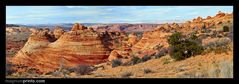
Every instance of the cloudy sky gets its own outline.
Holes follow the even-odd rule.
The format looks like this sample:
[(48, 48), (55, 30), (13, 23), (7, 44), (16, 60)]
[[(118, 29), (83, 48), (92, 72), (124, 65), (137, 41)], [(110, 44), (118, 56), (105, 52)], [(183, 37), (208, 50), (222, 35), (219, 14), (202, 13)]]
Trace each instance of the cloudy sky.
[(206, 17), (209, 16), (213, 16), (219, 11), (230, 13), (233, 11), (233, 6), (7, 6), (6, 9), (6, 23), (9, 24), (40, 24), (61, 23), (73, 23), (77, 22), (82, 23), (155, 23), (176, 22), (181, 22), (195, 18), (198, 16)]

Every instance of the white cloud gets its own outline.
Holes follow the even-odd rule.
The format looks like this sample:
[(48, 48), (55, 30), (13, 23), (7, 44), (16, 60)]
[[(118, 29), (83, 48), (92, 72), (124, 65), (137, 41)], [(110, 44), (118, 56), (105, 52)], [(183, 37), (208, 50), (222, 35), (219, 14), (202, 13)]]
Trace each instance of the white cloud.
[(21, 16), (7, 16), (6, 19), (14, 19), (21, 18)]
[(31, 17), (29, 18), (40, 17), (46, 17), (55, 16), (63, 14), (64, 13), (49, 13), (45, 14), (41, 13), (32, 13), (24, 16), (27, 17)]

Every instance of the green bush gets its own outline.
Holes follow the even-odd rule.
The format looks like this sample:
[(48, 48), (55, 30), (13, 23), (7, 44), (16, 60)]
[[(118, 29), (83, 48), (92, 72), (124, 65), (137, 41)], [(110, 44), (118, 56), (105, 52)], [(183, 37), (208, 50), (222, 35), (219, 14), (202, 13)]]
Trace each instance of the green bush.
[(112, 67), (116, 67), (121, 65), (123, 63), (118, 59), (114, 59), (116, 60), (112, 60)]
[(151, 59), (151, 56), (146, 55), (142, 58), (142, 62), (143, 62), (147, 61)]
[(184, 36), (180, 33), (175, 33), (169, 37), (168, 41), (170, 45), (170, 53), (169, 53), (172, 58), (176, 60), (182, 60), (186, 58), (190, 57), (194, 55), (201, 54), (203, 51), (203, 47), (199, 44), (198, 43), (196, 40), (197, 37), (195, 36), (191, 36), (188, 38), (184, 38), (187, 36)]
[(223, 32), (229, 32), (229, 27), (227, 26), (223, 26)]
[(133, 56), (133, 58), (131, 60), (131, 64), (133, 65), (141, 62), (142, 61), (139, 57), (135, 56)]
[(181, 39), (183, 35), (181, 33), (177, 32), (173, 34), (169, 37), (168, 42), (169, 44), (174, 45), (180, 44), (181, 41), (179, 40)]

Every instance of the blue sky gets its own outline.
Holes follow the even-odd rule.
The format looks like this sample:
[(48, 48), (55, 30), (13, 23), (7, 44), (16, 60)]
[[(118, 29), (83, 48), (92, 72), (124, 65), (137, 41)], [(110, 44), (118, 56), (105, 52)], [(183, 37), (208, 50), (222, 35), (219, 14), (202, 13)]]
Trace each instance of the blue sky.
[(187, 20), (190, 20), (199, 16), (205, 17), (209, 16), (213, 16), (219, 11), (230, 13), (233, 11), (233, 6), (7, 6), (6, 9), (6, 23), (9, 24), (41, 24), (62, 23), (77, 23), (75, 22), (84, 23), (163, 23), (167, 22), (171, 23), (172, 22), (183, 22)]

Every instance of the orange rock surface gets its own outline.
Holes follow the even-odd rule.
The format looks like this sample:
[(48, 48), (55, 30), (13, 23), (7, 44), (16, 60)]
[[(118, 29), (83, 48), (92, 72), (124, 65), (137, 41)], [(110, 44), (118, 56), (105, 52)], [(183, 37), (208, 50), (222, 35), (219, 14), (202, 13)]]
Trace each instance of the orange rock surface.
[(40, 72), (45, 73), (58, 69), (60, 65), (65, 65), (63, 66), (71, 67), (76, 66), (80, 64), (87, 65), (91, 65), (101, 63), (106, 61), (109, 55), (110, 51), (110, 50), (107, 46), (107, 40), (105, 40), (104, 35), (97, 32), (93, 32), (85, 30), (82, 30), (82, 28), (87, 28), (78, 24), (77, 24), (73, 26), (72, 31), (67, 32), (62, 35), (58, 40), (54, 41), (51, 38), (48, 34), (47, 31), (39, 31), (33, 32), (28, 41), (25, 45), (17, 54), (14, 58), (13, 57), (12, 63), (19, 65), (22, 65), (31, 67), (39, 70)]

